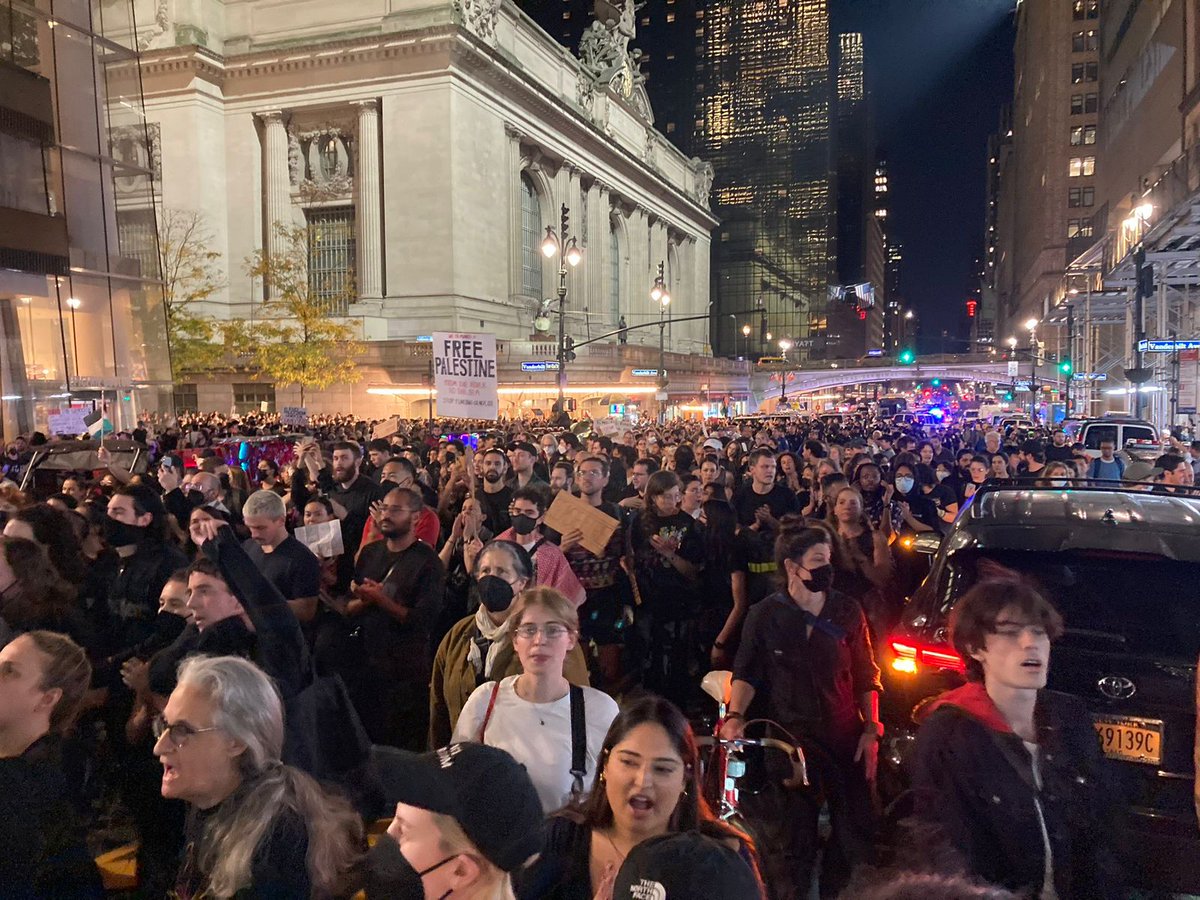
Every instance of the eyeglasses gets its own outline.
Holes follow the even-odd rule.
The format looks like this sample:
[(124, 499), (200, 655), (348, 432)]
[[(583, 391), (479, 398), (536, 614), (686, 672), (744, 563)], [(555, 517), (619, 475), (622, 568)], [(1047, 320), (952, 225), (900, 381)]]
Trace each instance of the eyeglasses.
[(190, 737), (203, 733), (218, 730), (216, 726), (197, 729), (183, 722), (171, 724), (170, 725), (161, 713), (152, 720), (152, 732), (156, 742), (165, 734), (175, 749), (182, 749)]
[(520, 624), (514, 631), (515, 635), (531, 641), (540, 633), (544, 635), (547, 640), (556, 640), (568, 634), (571, 629), (560, 623), (551, 622), (540, 625), (535, 623)]

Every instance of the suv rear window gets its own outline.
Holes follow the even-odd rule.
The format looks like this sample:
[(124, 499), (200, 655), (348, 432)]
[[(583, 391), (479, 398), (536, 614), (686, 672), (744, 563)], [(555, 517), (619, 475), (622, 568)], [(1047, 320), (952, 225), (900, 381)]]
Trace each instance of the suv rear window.
[(1194, 588), (1200, 577), (1200, 564), (1115, 552), (1093, 551), (1048, 553), (995, 550), (986, 552), (964, 551), (953, 555), (948, 561), (941, 613), (943, 617), (973, 583), (1003, 567), (1032, 580), (1063, 616), (1067, 631), (1060, 642), (1082, 649), (1111, 650), (1116, 644), (1129, 653), (1175, 657), (1186, 665), (1194, 665), (1200, 648), (1200, 598)]
[(1091, 425), (1086, 430), (1084, 440), (1085, 449), (1099, 450), (1101, 442), (1113, 442), (1114, 448), (1118, 446), (1117, 436), (1118, 430), (1117, 425)]
[(1127, 442), (1131, 440), (1151, 442), (1155, 442), (1157, 437), (1152, 429), (1142, 426), (1125, 426), (1124, 431), (1124, 440)]

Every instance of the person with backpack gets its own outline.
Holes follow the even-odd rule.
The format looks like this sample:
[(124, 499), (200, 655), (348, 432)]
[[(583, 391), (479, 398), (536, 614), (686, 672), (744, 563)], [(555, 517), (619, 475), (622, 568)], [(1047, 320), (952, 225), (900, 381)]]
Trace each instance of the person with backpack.
[(1100, 444), (1101, 456), (1093, 460), (1088, 467), (1087, 477), (1090, 482), (1100, 484), (1116, 482), (1120, 482), (1123, 478), (1125, 470), (1125, 463), (1120, 457), (1115, 455), (1115, 442), (1111, 440), (1102, 440)]
[(546, 814), (552, 813), (585, 795), (595, 778), (596, 763), (607, 729), (619, 711), (611, 697), (594, 688), (571, 685), (562, 673), (567, 654), (578, 642), (578, 616), (573, 606), (553, 588), (537, 587), (523, 591), (513, 604), (509, 634), (523, 671), (479, 686), (469, 698), (454, 728), (452, 743), (475, 742), (505, 750), (528, 769)]

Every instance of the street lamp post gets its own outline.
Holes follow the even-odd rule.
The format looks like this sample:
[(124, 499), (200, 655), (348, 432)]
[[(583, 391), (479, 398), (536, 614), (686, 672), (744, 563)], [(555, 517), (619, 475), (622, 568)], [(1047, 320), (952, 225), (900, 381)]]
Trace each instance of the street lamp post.
[(74, 297), (69, 297), (66, 303), (70, 309), (70, 314), (73, 352), (76, 378), (80, 378), (80, 368), (78, 346), (76, 320), (76, 310), (82, 305), (80, 300)]
[(781, 373), (781, 384), (780, 407), (786, 402), (786, 395), (787, 363), (787, 353), (793, 347), (792, 342), (786, 339), (780, 339), (779, 346), (784, 362)]
[[(657, 383), (659, 393), (665, 395), (668, 382), (665, 370), (665, 345), (664, 341), (666, 322), (665, 314), (671, 300), (665, 281), (665, 263), (661, 260), (658, 265), (657, 274), (650, 293), (650, 298), (659, 304), (659, 359)], [(659, 401), (659, 423), (662, 424), (665, 419), (665, 412), (666, 400), (664, 395)]]
[(749, 356), (749, 337), (752, 330), (750, 324), (744, 324), (741, 329), (743, 337), (745, 338), (745, 345), (744, 350), (747, 357)]
[(1036, 336), (1036, 330), (1039, 323), (1036, 318), (1031, 318), (1024, 323), (1030, 334), (1031, 376), (1031, 419), (1036, 424), (1038, 420), (1038, 392), (1037, 371), (1039, 354)]
[(567, 266), (576, 267), (582, 259), (582, 252), (573, 236), (568, 239), (569, 229), (569, 208), (563, 203), (560, 215), (560, 232), (556, 235), (553, 226), (546, 226), (546, 234), (541, 246), (543, 254), (549, 260), (557, 254), (559, 258), (559, 284), (557, 293), (559, 312), (557, 356), (558, 370), (556, 374), (557, 386), (557, 404), (560, 415), (565, 409), (565, 371), (568, 360), (568, 351), (566, 347), (565, 322), (565, 303), (567, 295)]

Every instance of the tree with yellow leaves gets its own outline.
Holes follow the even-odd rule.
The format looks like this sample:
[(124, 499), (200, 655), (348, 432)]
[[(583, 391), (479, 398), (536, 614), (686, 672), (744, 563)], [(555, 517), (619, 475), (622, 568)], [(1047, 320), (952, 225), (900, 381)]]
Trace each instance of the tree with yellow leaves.
[(351, 320), (345, 319), (343, 310), (356, 298), (352, 271), (313, 276), (309, 266), (309, 228), (275, 223), (276, 253), (261, 248), (244, 262), (248, 275), (262, 279), (269, 298), (261, 308), (261, 316), (252, 322), (236, 322), (228, 333), (235, 350), (250, 361), (258, 375), (267, 376), (278, 386), (298, 385), (301, 390), (301, 406), (305, 405), (306, 390), (321, 390), (337, 383), (355, 383), (362, 377), (355, 360), (366, 351), (356, 338), (356, 329)]

